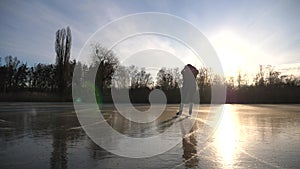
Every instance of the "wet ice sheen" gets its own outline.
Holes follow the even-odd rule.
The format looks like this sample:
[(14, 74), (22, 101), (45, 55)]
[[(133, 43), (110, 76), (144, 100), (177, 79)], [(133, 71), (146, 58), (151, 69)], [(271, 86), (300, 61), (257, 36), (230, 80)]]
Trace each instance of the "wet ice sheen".
[[(183, 138), (181, 143), (166, 153), (146, 159), (130, 159), (114, 155), (105, 151), (90, 140), (79, 124), (71, 103), (0, 103), (0, 168), (124, 168), (238, 168), (299, 168), (300, 164), (300, 105), (226, 105), (222, 119), (217, 130), (205, 141), (202, 136), (206, 133), (204, 126), (209, 126), (209, 122), (205, 121), (208, 105), (201, 105), (196, 123), (190, 132)], [(178, 105), (168, 105), (166, 110), (158, 120), (150, 124), (142, 124), (132, 123), (118, 115), (110, 104), (103, 107), (103, 114), (108, 123), (121, 133), (134, 137), (148, 137), (165, 131), (173, 122), (170, 118), (176, 113)], [(146, 105), (136, 105), (140, 109), (147, 109)], [(168, 137), (172, 138), (172, 133), (169, 133)]]

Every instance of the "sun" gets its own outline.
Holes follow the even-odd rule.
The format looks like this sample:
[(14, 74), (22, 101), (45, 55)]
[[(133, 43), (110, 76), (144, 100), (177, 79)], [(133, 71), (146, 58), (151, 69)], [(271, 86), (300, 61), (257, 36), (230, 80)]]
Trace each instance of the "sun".
[(224, 30), (214, 35), (211, 39), (212, 44), (216, 51), (223, 67), (224, 73), (227, 76), (232, 76), (236, 77), (241, 70), (245, 72), (252, 72), (258, 68), (256, 67), (260, 64), (261, 58), (264, 58), (265, 54), (256, 47), (255, 44), (252, 44), (240, 35), (228, 30)]

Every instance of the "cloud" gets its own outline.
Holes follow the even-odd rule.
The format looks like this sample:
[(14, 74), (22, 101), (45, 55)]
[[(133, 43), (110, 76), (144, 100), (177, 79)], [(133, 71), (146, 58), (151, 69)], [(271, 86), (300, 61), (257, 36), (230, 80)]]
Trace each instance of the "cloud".
[(55, 58), (54, 43), (56, 30), (70, 26), (72, 31), (73, 38), (73, 42), (71, 54), (72, 56), (76, 56), (85, 42), (93, 32), (110, 19), (118, 14), (118, 7), (112, 3), (104, 2), (106, 1), (97, 4), (83, 3), (81, 7), (77, 4), (81, 1), (76, 2), (72, 1), (53, 1), (49, 2), (41, 1), (33, 1), (32, 3), (21, 1), (1, 1), (0, 13), (1, 17), (0, 36), (2, 37), (0, 41), (1, 46), (0, 48), (2, 56), (11, 54), (17, 56), (23, 56), (27, 60), (33, 62), (54, 62)]
[(300, 77), (300, 63), (295, 63), (291, 64), (286, 64), (278, 65), (274, 68), (278, 71), (281, 72), (281, 75), (294, 75)]
[[(113, 20), (128, 14), (139, 12), (148, 12), (152, 11), (161, 12), (168, 12), (186, 19), (196, 26), (207, 36), (209, 40), (217, 33), (225, 29), (230, 29), (239, 33), (243, 39), (254, 45), (268, 56), (272, 56), (271, 60), (275, 64), (279, 64), (293, 62), (299, 58), (298, 51), (300, 45), (299, 41), (300, 37), (298, 31), (300, 28), (299, 17), (300, 13), (298, 1), (242, 1), (234, 2), (222, 1), (216, 4), (208, 1), (160, 1), (156, 2), (150, 1), (136, 1), (132, 2), (122, 1), (60, 1), (56, 0), (52, 1), (30, 1), (4, 0), (0, 2), (0, 16), (1, 20), (0, 29), (0, 55), (7, 55), (21, 56), (27, 61), (33, 63), (40, 62), (49, 63), (54, 62), (55, 58), (54, 43), (56, 30), (69, 26), (71, 27), (73, 38), (73, 42), (71, 55), (75, 58), (85, 43), (92, 34), (101, 27)], [(121, 29), (136, 29), (132, 27), (121, 27)], [(174, 32), (178, 28), (174, 25)]]

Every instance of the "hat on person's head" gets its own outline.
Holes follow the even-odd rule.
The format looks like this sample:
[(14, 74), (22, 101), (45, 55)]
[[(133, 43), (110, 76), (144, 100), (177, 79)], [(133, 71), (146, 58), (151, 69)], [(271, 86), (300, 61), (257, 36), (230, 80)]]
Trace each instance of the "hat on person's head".
[(189, 64), (185, 65), (190, 69), (195, 77), (196, 77), (199, 72), (193, 65)]

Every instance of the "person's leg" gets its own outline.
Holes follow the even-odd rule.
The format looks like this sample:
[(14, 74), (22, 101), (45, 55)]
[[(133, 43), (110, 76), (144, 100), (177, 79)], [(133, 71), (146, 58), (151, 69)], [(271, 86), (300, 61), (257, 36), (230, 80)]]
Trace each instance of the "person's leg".
[(189, 106), (189, 115), (191, 115), (192, 114), (193, 104), (194, 103), (190, 103)]
[(192, 86), (189, 91), (188, 93), (188, 97), (189, 109), (189, 115), (191, 115), (193, 110), (192, 111), (193, 107), (195, 93), (197, 90), (196, 91), (196, 86)]
[(184, 104), (181, 102), (180, 104), (179, 111), (175, 114), (177, 115), (181, 115), (183, 111)]
[(178, 116), (182, 114), (183, 110), (184, 104), (187, 100), (188, 98), (188, 89), (184, 86), (183, 86), (181, 94), (181, 101), (180, 105), (179, 110), (176, 114), (177, 116), (178, 114)]

